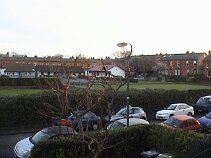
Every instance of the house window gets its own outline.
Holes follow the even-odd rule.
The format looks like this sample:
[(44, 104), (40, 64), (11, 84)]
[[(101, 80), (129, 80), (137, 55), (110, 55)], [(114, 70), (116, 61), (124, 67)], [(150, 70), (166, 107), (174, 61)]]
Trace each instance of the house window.
[(206, 68), (209, 68), (209, 63), (206, 63)]
[(187, 70), (186, 73), (189, 74), (189, 70)]
[(177, 67), (180, 67), (180, 63), (178, 61), (177, 63)]
[(211, 72), (209, 71), (207, 71), (207, 77), (210, 77), (211, 76)]
[(172, 66), (172, 61), (170, 61), (170, 66)]
[(193, 69), (193, 74), (197, 74), (197, 70), (195, 69)]
[(189, 61), (186, 61), (186, 66), (189, 66)]
[(196, 61), (194, 61), (193, 64), (193, 66), (196, 66)]
[(175, 69), (175, 75), (178, 76), (180, 75), (180, 69)]

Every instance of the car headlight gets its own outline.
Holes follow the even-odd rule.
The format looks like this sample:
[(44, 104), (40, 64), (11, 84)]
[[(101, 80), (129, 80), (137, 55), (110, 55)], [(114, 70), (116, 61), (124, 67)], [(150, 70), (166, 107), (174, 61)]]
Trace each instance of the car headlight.
[(21, 157), (26, 158), (29, 156), (30, 152), (30, 150), (24, 150), (26, 151), (22, 151), (20, 154)]

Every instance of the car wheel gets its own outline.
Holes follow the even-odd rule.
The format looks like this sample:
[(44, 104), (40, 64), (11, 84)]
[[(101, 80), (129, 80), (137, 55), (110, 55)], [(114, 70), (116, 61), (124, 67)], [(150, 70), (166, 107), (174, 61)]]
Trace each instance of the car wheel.
[(142, 119), (146, 120), (146, 118), (144, 117), (139, 118)]
[(98, 128), (98, 124), (93, 124), (93, 130), (97, 130)]
[(186, 115), (191, 116), (192, 116), (192, 113), (190, 112)]
[(169, 117), (175, 116), (173, 114), (169, 114), (171, 115)]

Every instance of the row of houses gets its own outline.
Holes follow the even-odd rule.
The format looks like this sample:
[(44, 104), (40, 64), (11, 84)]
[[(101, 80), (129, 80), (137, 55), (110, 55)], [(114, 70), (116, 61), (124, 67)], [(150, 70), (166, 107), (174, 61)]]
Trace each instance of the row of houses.
[[(28, 57), (14, 57), (0, 55), (0, 75), (5, 75), (11, 77), (39, 77), (59, 75), (64, 75), (67, 71), (72, 73), (72, 75), (91, 75), (96, 77), (111, 76), (120, 76), (125, 77), (126, 70), (123, 60), (115, 59), (110, 59), (98, 60), (93, 58), (84, 60), (85, 59), (77, 59), (71, 58), (67, 59), (61, 58), (50, 58)], [(130, 60), (132, 63), (135, 59), (142, 60), (153, 60), (157, 69), (160, 65), (160, 73), (167, 75), (171, 75), (186, 76), (189, 74), (198, 74), (203, 75), (207, 77), (211, 77), (211, 51), (209, 51), (208, 54), (204, 52), (200, 53), (191, 52), (187, 52), (182, 54), (166, 54), (146, 55), (132, 56)], [(144, 66), (140, 61), (140, 66)]]
[(84, 69), (80, 66), (66, 66), (56, 65), (52, 66), (46, 65), (23, 64), (19, 64), (18, 63), (14, 64), (2, 64), (0, 68), (0, 76), (7, 76), (11, 78), (27, 78), (46, 77), (51, 77), (60, 76), (58, 77), (72, 76), (76, 77), (80, 75), (92, 76), (97, 77), (103, 77), (108, 76), (106, 77), (118, 76), (125, 77), (125, 71), (121, 68), (115, 65), (111, 65), (99, 66), (92, 68), (88, 69)]

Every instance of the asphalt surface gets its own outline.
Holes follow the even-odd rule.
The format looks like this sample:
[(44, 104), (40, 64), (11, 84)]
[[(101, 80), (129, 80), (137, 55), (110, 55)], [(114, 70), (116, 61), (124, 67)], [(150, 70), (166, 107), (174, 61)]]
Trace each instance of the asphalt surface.
[(14, 158), (13, 152), (13, 148), (16, 143), (20, 140), (26, 137), (34, 135), (34, 134), (42, 128), (28, 128), (12, 129), (5, 129), (0, 131), (0, 158)]

